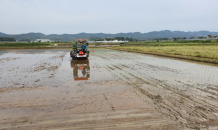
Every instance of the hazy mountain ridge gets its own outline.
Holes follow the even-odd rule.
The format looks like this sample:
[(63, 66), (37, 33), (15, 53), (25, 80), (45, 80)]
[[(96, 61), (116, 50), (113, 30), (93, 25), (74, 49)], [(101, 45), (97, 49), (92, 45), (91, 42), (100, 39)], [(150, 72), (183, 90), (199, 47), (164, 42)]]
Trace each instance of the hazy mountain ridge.
[(33, 33), (33, 32), (25, 34), (9, 34), (1, 33), (0, 31), (0, 37), (13, 37), (17, 40), (23, 40), (28, 39), (34, 41), (32, 40), (39, 39), (48, 39), (56, 41), (71, 41), (75, 39), (88, 39), (91, 37), (98, 37), (102, 38), (111, 37), (109, 38), (118, 37), (131, 37), (135, 39), (141, 40), (145, 40), (157, 38), (162, 38), (167, 37), (165, 38), (181, 37), (185, 37), (208, 36), (209, 34), (214, 35), (218, 35), (218, 32), (202, 31), (188, 32), (180, 31), (176, 31), (165, 30), (161, 31), (156, 31), (145, 33), (136, 32), (132, 33), (119, 33), (115, 34), (97, 33), (88, 33), (70, 34), (62, 34), (60, 35), (56, 34), (52, 34), (46, 35), (42, 33)]

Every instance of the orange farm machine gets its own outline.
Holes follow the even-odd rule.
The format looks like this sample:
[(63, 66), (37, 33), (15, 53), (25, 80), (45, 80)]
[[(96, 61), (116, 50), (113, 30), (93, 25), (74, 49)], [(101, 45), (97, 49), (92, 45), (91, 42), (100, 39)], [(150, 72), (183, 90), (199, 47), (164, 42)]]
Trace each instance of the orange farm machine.
[[(72, 50), (70, 52), (70, 56), (71, 56), (73, 60), (87, 60), (89, 56), (89, 51), (88, 49), (89, 43), (87, 43), (87, 39), (76, 39), (74, 40), (75, 42), (72, 47)], [(81, 46), (81, 48), (78, 48), (78, 46)]]

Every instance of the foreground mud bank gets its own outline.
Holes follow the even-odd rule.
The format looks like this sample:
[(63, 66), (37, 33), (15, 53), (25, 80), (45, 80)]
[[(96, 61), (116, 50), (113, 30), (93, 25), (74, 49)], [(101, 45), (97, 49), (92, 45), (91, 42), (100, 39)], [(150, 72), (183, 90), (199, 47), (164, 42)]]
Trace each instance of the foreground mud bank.
[(33, 129), (132, 129), (158, 129), (162, 130), (189, 129), (218, 129), (218, 67), (203, 65), (165, 58), (142, 54), (124, 52), (107, 49), (94, 49), (90, 54), (89, 60), (83, 61), (72, 61), (69, 54), (69, 50), (14, 50), (0, 51), (0, 124), (0, 129), (20, 129), (24, 130)]
[(167, 57), (181, 59), (192, 61), (195, 61), (205, 63), (213, 64), (217, 65), (218, 63), (218, 59), (205, 58), (190, 56), (176, 55), (161, 53), (149, 52), (145, 52), (132, 50), (124, 49), (120, 49), (109, 47), (107, 48), (110, 49), (117, 50), (121, 51), (132, 52), (144, 54), (156, 55), (157, 56)]

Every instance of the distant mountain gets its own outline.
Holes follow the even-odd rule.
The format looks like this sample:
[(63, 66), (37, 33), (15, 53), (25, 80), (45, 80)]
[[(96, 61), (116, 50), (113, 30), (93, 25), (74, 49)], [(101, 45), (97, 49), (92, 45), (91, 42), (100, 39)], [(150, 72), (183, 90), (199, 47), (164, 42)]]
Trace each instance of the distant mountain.
[(200, 31), (192, 32), (176, 31), (165, 30), (161, 31), (156, 31), (145, 33), (136, 32), (132, 33), (120, 33), (114, 34), (96, 33), (88, 33), (70, 34), (61, 34), (63, 35), (53, 34), (47, 35), (40, 33), (35, 33), (19, 34), (13, 35), (2, 33), (0, 31), (0, 37), (12, 37), (16, 39), (17, 40), (21, 40), (28, 39), (34, 41), (32, 40), (41, 39), (48, 39), (56, 41), (72, 41), (75, 39), (88, 39), (92, 37), (106, 38), (107, 37), (113, 38), (116, 37), (131, 37), (135, 39), (142, 40), (146, 40), (158, 38), (164, 38), (183, 37), (190, 37), (203, 36), (214, 35), (218, 35), (218, 32)]
[(7, 35), (8, 34), (5, 34), (1, 32), (0, 33), (0, 37), (3, 37)]

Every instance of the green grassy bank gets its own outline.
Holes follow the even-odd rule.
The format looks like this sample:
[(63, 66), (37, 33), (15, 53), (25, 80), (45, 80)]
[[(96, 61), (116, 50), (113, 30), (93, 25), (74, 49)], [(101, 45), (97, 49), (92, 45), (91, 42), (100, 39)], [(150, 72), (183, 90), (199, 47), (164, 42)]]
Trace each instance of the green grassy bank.
[(218, 64), (218, 43), (209, 43), (211, 44), (205, 43), (189, 43), (189, 45), (184, 45), (184, 43), (177, 43), (174, 42), (170, 43), (161, 43), (162, 45), (157, 46), (156, 43), (151, 44), (146, 46), (142, 46), (136, 45), (127, 46), (113, 47), (113, 49), (117, 49), (120, 50), (137, 52), (149, 54), (153, 54), (155, 55), (171, 57), (178, 58), (186, 59), (191, 60)]
[(202, 41), (204, 40), (200, 41), (202, 40), (196, 40), (194, 41), (162, 41), (158, 42), (154, 41), (145, 41), (135, 42), (121, 43), (122, 46), (137, 45), (152, 46), (187, 46), (202, 45), (218, 45), (218, 40), (208, 40)]

